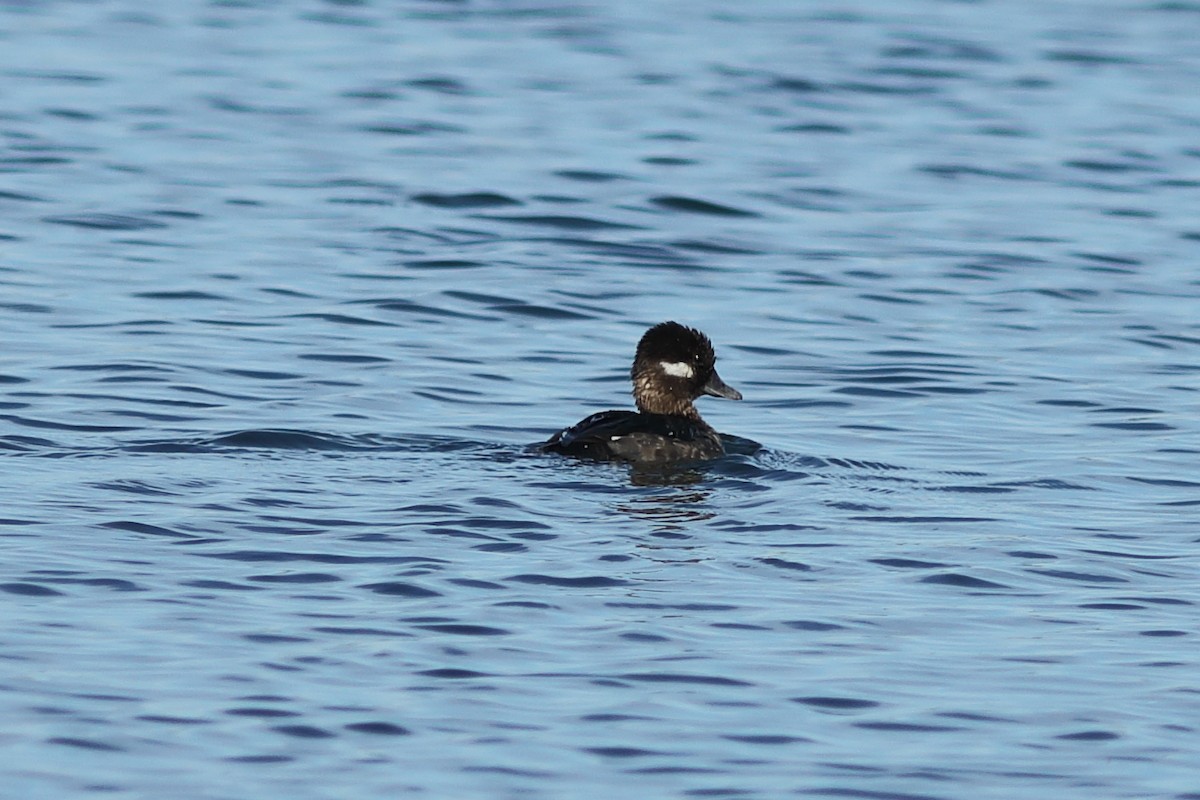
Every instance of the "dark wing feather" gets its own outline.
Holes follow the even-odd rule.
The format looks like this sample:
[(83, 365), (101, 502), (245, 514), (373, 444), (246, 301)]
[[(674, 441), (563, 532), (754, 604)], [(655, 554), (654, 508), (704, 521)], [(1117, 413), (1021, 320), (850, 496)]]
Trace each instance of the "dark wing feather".
[(599, 459), (619, 459), (638, 460), (648, 455), (656, 447), (673, 441), (683, 445), (705, 435), (689, 420), (677, 417), (614, 410), (593, 414), (575, 425), (556, 434), (542, 446), (542, 451)]
[(542, 447), (543, 451), (596, 458), (612, 458), (608, 446), (612, 436), (620, 436), (631, 431), (640, 415), (636, 412), (611, 410), (593, 414), (578, 423), (555, 434)]

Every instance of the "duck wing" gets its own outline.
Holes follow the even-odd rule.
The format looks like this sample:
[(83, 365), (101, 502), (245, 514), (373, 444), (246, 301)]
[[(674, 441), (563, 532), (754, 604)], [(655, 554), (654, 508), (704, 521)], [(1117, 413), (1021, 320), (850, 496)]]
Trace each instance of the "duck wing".
[(597, 458), (612, 458), (609, 446), (613, 436), (622, 436), (632, 431), (641, 415), (631, 411), (610, 410), (593, 414), (576, 424), (556, 433), (541, 446), (542, 451)]
[(684, 418), (617, 410), (612, 410), (593, 414), (576, 424), (557, 433), (540, 447), (544, 451), (598, 459), (615, 459), (640, 460), (646, 457), (646, 449), (670, 440), (686, 442), (696, 439), (697, 433), (693, 422)]

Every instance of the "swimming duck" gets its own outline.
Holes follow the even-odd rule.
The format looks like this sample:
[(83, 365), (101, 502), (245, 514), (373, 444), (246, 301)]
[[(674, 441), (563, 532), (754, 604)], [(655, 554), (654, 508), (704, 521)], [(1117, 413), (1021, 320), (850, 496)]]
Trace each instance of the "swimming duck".
[(633, 394), (638, 411), (614, 410), (598, 412), (555, 434), (540, 446), (542, 451), (595, 459), (653, 463), (705, 460), (721, 457), (725, 451), (720, 435), (702, 419), (694, 404), (695, 399), (705, 394), (740, 401), (742, 394), (722, 381), (715, 368), (716, 356), (710, 340), (701, 331), (668, 320), (648, 329), (639, 341), (631, 371)]

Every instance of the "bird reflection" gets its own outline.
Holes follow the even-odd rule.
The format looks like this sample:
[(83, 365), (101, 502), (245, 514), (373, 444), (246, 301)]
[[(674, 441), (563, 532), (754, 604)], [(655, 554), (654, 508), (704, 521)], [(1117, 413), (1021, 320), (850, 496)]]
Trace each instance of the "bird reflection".
[[(706, 506), (712, 493), (709, 489), (695, 488), (689, 491), (668, 491), (633, 499), (618, 505), (616, 509), (634, 518), (653, 523), (655, 535), (669, 534), (681, 531), (696, 523), (713, 519), (717, 514)], [(675, 471), (669, 476), (658, 470), (651, 474), (636, 469), (631, 476), (631, 483), (640, 486), (652, 486), (675, 487), (696, 485), (704, 476), (695, 470)]]

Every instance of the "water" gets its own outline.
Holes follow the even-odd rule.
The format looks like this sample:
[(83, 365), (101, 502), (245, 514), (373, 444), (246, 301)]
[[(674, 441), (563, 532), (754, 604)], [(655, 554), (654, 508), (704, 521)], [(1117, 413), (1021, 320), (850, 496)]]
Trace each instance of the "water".
[[(0, 430), (4, 477), (0, 513), (0, 759), (5, 797), (534, 797), (1199, 798), (1196, 527), (1198, 510), (1200, 114), (1200, 6), (1186, 2), (530, 2), (84, 3), (7, 1), (0, 5)], [(628, 406), (626, 367), (642, 329), (670, 317), (705, 329), (745, 402), (701, 401), (718, 429), (765, 445), (697, 468), (650, 471), (539, 456), (525, 446), (597, 409)]]

